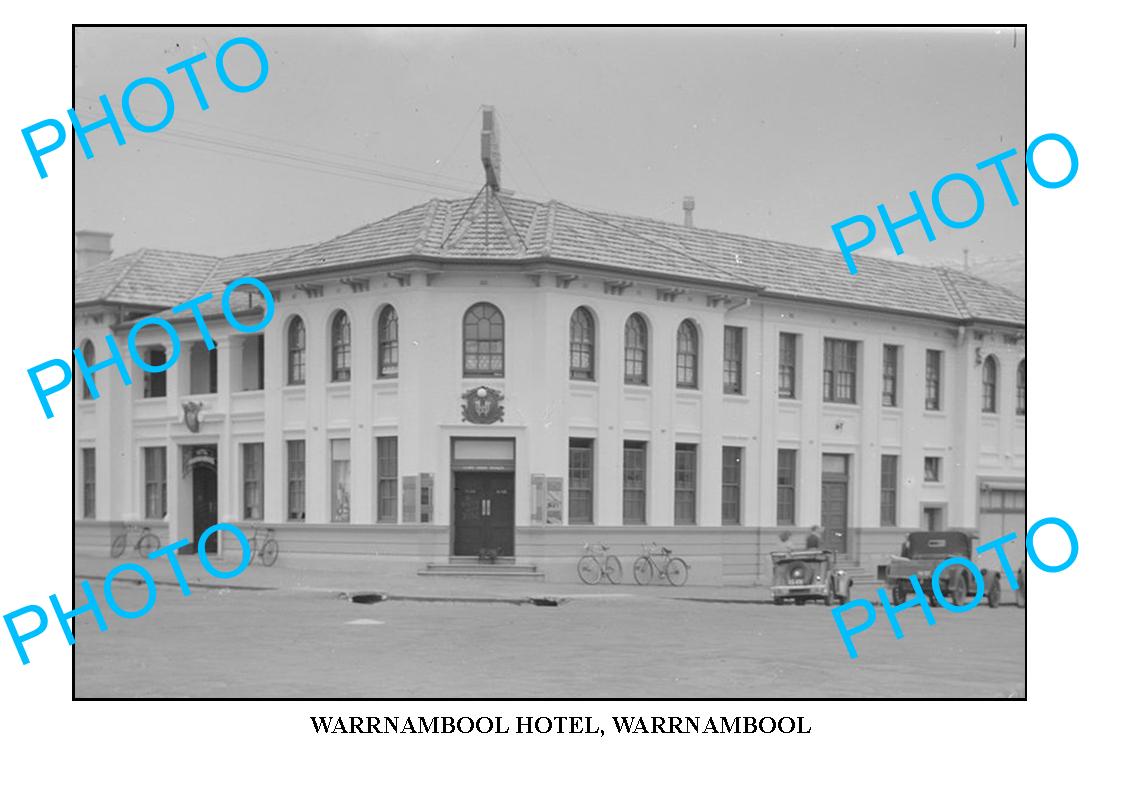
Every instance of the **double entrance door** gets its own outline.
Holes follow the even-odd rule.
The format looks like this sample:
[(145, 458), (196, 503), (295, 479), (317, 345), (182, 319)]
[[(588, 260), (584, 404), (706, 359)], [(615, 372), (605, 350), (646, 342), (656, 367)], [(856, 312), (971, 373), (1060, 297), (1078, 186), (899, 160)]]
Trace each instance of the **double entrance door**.
[(479, 556), (483, 550), (497, 556), (514, 556), (514, 474), (509, 472), (456, 472), (454, 491), (454, 531), (453, 554), (457, 556)]

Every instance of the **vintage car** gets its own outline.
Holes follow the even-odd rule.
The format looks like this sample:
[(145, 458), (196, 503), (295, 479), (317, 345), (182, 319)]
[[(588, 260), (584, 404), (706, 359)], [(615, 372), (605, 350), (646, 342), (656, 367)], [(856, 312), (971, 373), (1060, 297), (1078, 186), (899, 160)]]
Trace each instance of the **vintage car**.
[(771, 589), (774, 604), (779, 605), (789, 598), (799, 605), (809, 600), (821, 600), (827, 605), (847, 603), (850, 598), (852, 578), (837, 566), (836, 552), (830, 550), (810, 549), (771, 552), (773, 571), (773, 581)]
[[(911, 532), (902, 547), (901, 556), (891, 556), (886, 564), (877, 567), (877, 579), (885, 582), (893, 605), (903, 603), (913, 591), (909, 575), (915, 575), (931, 605), (935, 607), (938, 603), (933, 590), (932, 575), (940, 562), (952, 557), (961, 557), (971, 561), (974, 536), (962, 531)], [(976, 580), (963, 565), (951, 565), (942, 570), (940, 577), (940, 589), (946, 600), (956, 606), (964, 605), (975, 596), (977, 589)], [(1000, 572), (980, 568), (983, 578), (985, 598), (991, 608), (997, 607), (1001, 597)]]

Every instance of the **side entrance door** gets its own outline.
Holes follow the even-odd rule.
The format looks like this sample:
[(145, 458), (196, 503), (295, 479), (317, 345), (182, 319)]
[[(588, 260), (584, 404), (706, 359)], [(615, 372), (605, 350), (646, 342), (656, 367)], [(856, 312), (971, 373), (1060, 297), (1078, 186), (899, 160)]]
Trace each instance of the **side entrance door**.
[[(184, 552), (196, 553), (198, 541), (205, 531), (217, 522), (217, 472), (212, 466), (196, 466), (192, 472), (193, 488), (193, 517), (194, 533), (193, 544)], [(218, 534), (213, 534), (206, 540), (206, 553), (217, 552)]]
[(843, 553), (847, 551), (848, 483), (848, 456), (844, 455), (823, 454), (821, 504), (821, 521), (823, 528), (823, 548)]
[(509, 473), (457, 472), (455, 476), (454, 503), (453, 556), (478, 556), (482, 550), (495, 550), (497, 555), (508, 557), (514, 555), (514, 475)]

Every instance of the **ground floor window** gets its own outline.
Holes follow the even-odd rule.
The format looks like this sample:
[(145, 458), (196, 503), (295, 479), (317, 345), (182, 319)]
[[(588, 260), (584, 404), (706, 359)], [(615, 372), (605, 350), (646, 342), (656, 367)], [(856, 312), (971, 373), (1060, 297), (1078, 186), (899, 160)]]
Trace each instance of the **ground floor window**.
[(647, 447), (645, 442), (627, 441), (624, 444), (623, 472), (623, 521), (627, 524), (642, 524), (646, 522), (646, 459)]
[(287, 514), (289, 520), (303, 521), (305, 517), (305, 440), (290, 440), (286, 442), (287, 464), (287, 495), (288, 503)]
[(593, 499), (594, 477), (593, 440), (571, 438), (569, 442), (569, 521), (571, 523), (593, 523)]
[(264, 447), (263, 443), (247, 443), (242, 445), (243, 487), (243, 519), (250, 520), (261, 520), (263, 516), (263, 481)]
[(722, 450), (722, 524), (727, 525), (736, 525), (741, 523), (741, 493), (743, 448), (726, 446)]
[(691, 444), (675, 444), (675, 486), (674, 521), (676, 525), (688, 525), (695, 524), (696, 520), (697, 468), (697, 445)]
[(166, 448), (162, 447), (143, 447), (145, 489), (144, 494), (144, 517), (150, 519), (163, 519), (166, 514)]
[(377, 516), (378, 522), (392, 523), (397, 521), (398, 511), (398, 491), (397, 487), (398, 477), (398, 442), (397, 437), (378, 437), (377, 442), (377, 471), (378, 485), (377, 489), (378, 509)]
[(882, 527), (895, 527), (897, 523), (897, 501), (898, 455), (881, 455), (881, 490), (880, 523)]
[(349, 439), (333, 439), (331, 443), (331, 468), (330, 472), (331, 482), (331, 521), (336, 522), (350, 522), (350, 468), (351, 460)]
[(795, 525), (796, 487), (796, 451), (782, 449), (778, 451), (777, 470), (777, 500), (776, 517), (777, 525)]
[(89, 519), (96, 518), (96, 450), (92, 448), (83, 448), (81, 452), (82, 456), (83, 504), (83, 517)]

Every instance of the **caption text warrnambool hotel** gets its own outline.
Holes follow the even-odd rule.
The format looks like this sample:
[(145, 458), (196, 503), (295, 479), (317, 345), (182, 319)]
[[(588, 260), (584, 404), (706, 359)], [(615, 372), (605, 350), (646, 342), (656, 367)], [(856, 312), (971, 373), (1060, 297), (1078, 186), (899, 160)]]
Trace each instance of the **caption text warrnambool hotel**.
[[(310, 716), (315, 733), (406, 734), (509, 734), (513, 728), (516, 734), (580, 734), (604, 736), (605, 732), (593, 716), (521, 716), (515, 718), (514, 726), (503, 716), (460, 717), (444, 716), (348, 716)], [(811, 734), (811, 726), (805, 717), (756, 717), (746, 716), (728, 717), (676, 716), (612, 716), (613, 728), (619, 734), (770, 734), (776, 732), (783, 734)]]

